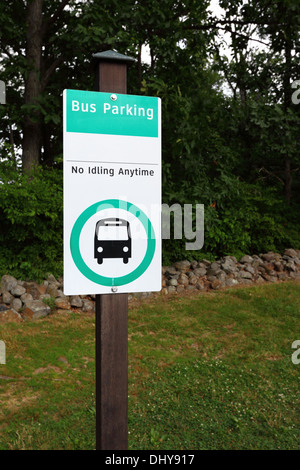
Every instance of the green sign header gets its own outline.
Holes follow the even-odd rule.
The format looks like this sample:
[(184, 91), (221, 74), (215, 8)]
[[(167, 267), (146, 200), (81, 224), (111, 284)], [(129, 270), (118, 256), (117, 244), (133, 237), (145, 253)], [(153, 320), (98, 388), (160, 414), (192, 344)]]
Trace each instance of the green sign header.
[(72, 90), (65, 90), (66, 108), (66, 132), (135, 136), (146, 137), (158, 137), (159, 123), (159, 98), (143, 96)]

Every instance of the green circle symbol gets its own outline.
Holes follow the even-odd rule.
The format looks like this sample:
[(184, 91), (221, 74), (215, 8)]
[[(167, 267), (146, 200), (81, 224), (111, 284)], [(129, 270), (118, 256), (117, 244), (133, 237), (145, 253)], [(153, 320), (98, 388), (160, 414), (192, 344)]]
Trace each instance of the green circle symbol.
[[(77, 219), (71, 232), (70, 243), (71, 254), (75, 264), (81, 273), (90, 280), (98, 284), (105, 286), (119, 286), (127, 284), (134, 281), (144, 273), (149, 266), (154, 256), (156, 244), (155, 236), (153, 227), (149, 219), (141, 209), (131, 203), (117, 199), (107, 199), (93, 204), (83, 211)], [(83, 227), (90, 217), (99, 212), (105, 209), (112, 209), (123, 209), (137, 217), (142, 224), (146, 232), (147, 240), (147, 248), (143, 259), (139, 265), (131, 272), (123, 276), (117, 277), (108, 277), (100, 275), (89, 268), (83, 259), (79, 248), (80, 237)]]

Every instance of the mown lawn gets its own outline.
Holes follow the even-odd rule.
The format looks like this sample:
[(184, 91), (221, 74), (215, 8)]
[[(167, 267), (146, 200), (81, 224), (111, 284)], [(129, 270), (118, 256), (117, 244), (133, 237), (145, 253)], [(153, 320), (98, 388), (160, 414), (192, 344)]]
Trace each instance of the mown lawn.
[[(208, 449), (299, 449), (300, 435), (299, 381), (300, 366), (292, 363), (292, 343), (300, 337), (300, 282), (284, 283), (181, 296), (164, 297), (158, 296), (149, 300), (131, 302), (129, 310), (129, 449), (187, 450)], [(49, 317), (33, 322), (0, 325), (0, 339), (6, 342), (7, 364), (0, 366), (0, 450), (19, 449), (95, 449), (95, 401), (94, 316), (67, 312), (62, 314), (54, 313)]]

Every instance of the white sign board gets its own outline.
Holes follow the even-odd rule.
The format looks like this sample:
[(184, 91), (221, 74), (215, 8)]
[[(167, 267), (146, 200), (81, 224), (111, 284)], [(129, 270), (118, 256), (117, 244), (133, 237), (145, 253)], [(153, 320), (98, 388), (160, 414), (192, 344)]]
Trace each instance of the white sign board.
[(159, 98), (85, 91), (64, 90), (64, 291), (66, 295), (83, 294), (101, 294), (157, 291), (161, 290), (161, 103)]

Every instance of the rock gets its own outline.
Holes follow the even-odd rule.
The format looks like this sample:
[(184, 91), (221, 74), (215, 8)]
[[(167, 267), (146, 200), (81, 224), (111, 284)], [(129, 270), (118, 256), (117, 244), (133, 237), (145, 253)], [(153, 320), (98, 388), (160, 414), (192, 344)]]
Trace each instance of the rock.
[(170, 286), (176, 286), (178, 285), (178, 281), (176, 279), (172, 278), (170, 279), (169, 279), (167, 283), (169, 287)]
[(218, 277), (216, 278), (222, 281), (225, 281), (226, 277), (226, 273), (222, 271), (219, 272), (221, 273), (218, 273), (216, 277)]
[(50, 312), (51, 311), (50, 307), (40, 300), (34, 300), (30, 301), (25, 302), (25, 308), (23, 312), (22, 313), (22, 317), (26, 320), (33, 320), (47, 316)]
[(209, 268), (207, 271), (207, 277), (214, 276), (216, 276), (222, 272), (222, 269), (221, 271), (220, 266), (217, 266), (217, 268)]
[(166, 267), (165, 272), (166, 275), (173, 275), (177, 273), (177, 271), (175, 267)]
[(200, 264), (199, 262), (199, 267), (203, 267), (207, 266), (206, 267), (211, 265), (211, 262), (209, 260), (205, 259), (204, 258), (201, 262)]
[(11, 303), (11, 307), (18, 312), (20, 311), (23, 305), (21, 300), (19, 299), (21, 298), (14, 298), (12, 302)]
[(287, 249), (284, 251), (284, 255), (285, 255), (291, 258), (298, 258), (298, 256), (297, 252), (293, 249), (289, 248), (291, 249)]
[(206, 287), (204, 282), (200, 280), (199, 280), (196, 285), (196, 287), (199, 291), (203, 291), (206, 290)]
[(214, 263), (211, 263), (210, 268), (211, 270), (215, 270), (216, 271), (220, 270), (220, 263), (216, 262), (212, 262)]
[(189, 285), (195, 286), (196, 285), (198, 281), (198, 277), (196, 275), (193, 275), (189, 276)]
[(183, 293), (185, 291), (185, 287), (182, 285), (178, 285), (176, 289), (177, 293)]
[(252, 277), (253, 277), (251, 273), (247, 271), (240, 271), (240, 277), (243, 279), (252, 279)]
[(210, 264), (210, 262), (207, 263), (209, 264), (207, 264), (202, 261), (203, 262), (199, 262), (198, 264), (198, 268), (202, 268), (207, 269), (207, 268)]
[(297, 269), (293, 262), (292, 261), (287, 263), (285, 264), (287, 265), (285, 265), (288, 271), (293, 271), (293, 272), (297, 271)]
[(278, 275), (278, 273), (274, 270), (272, 270), (268, 272), (269, 275), (275, 277), (279, 276)]
[(26, 301), (30, 301), (34, 299), (33, 298), (32, 295), (28, 293), (24, 293), (20, 298), (23, 303), (26, 303)]
[(2, 295), (2, 299), (3, 303), (8, 304), (12, 303), (13, 297), (10, 293), (11, 292), (5, 291), (4, 291)]
[(274, 264), (269, 262), (267, 263), (266, 264), (265, 262), (264, 267), (267, 272), (270, 272), (274, 270)]
[(0, 312), (0, 323), (13, 322), (22, 322), (22, 318), (20, 314), (15, 310), (13, 308)]
[(2, 292), (8, 291), (9, 292), (15, 287), (17, 286), (17, 281), (13, 276), (7, 275), (3, 275), (1, 279), (1, 288)]
[(244, 268), (245, 270), (246, 271), (252, 274), (256, 273), (255, 272), (255, 270), (251, 265), (247, 264), (246, 264)]
[(85, 312), (94, 312), (95, 308), (95, 304), (91, 300), (85, 299), (83, 300), (83, 304), (82, 311)]
[(290, 274), (290, 278), (295, 279), (300, 279), (300, 273), (298, 272), (291, 272)]
[(58, 284), (56, 283), (49, 283), (48, 287), (47, 288), (47, 293), (51, 295), (49, 296), (55, 297), (53, 298), (59, 297), (59, 293)]
[(268, 254), (261, 254), (260, 256), (263, 260), (271, 262), (269, 261), (275, 261), (281, 258), (281, 256), (279, 254), (271, 252), (266, 253)]
[(71, 296), (70, 301), (71, 308), (72, 307), (81, 308), (83, 305), (82, 299), (78, 296)]
[(275, 270), (279, 272), (283, 270), (283, 265), (280, 261), (276, 261), (274, 264), (274, 266)]
[(221, 280), (217, 279), (215, 279), (215, 280), (211, 282), (211, 285), (212, 289), (217, 290), (218, 290), (225, 286), (224, 285)]
[(245, 263), (250, 264), (251, 264), (253, 260), (253, 258), (251, 256), (247, 255), (244, 256), (238, 261), (243, 264)]
[(200, 268), (197, 268), (193, 271), (196, 276), (200, 277), (204, 277), (206, 274), (207, 270), (208, 269), (204, 268), (198, 267)]
[(58, 283), (58, 282), (55, 277), (51, 274), (50, 274), (47, 279), (48, 282), (51, 283)]
[(225, 285), (228, 287), (232, 287), (238, 284), (238, 281), (236, 279), (232, 278), (227, 278), (225, 282)]
[(250, 279), (245, 278), (241, 278), (240, 281), (241, 284), (251, 285), (252, 284), (252, 280)]
[(20, 297), (24, 294), (26, 293), (26, 289), (22, 286), (17, 284), (16, 286), (11, 289), (11, 294), (16, 297)]
[(278, 272), (278, 279), (282, 281), (288, 280), (289, 278), (289, 277), (288, 273), (284, 272), (280, 272), (279, 274)]
[(193, 291), (197, 288), (196, 287), (195, 285), (188, 284), (190, 285), (186, 286), (186, 290), (189, 291)]
[(187, 272), (190, 268), (192, 263), (187, 260), (183, 260), (185, 261), (176, 262), (174, 265), (176, 269), (182, 272)]
[(37, 283), (33, 282), (25, 282), (23, 286), (26, 290), (26, 293), (32, 295), (33, 300), (39, 300), (41, 295), (41, 293), (45, 293), (45, 287), (41, 290), (39, 285)]
[(180, 274), (178, 280), (178, 284), (180, 284), (186, 286), (189, 284), (189, 279), (187, 275), (183, 274), (184, 273)]
[(168, 286), (167, 289), (168, 293), (175, 293), (176, 291), (176, 287), (174, 286)]
[(66, 296), (62, 297), (57, 297), (55, 300), (55, 304), (57, 308), (64, 310), (70, 310), (71, 308), (70, 302)]
[(49, 295), (51, 294), (43, 294), (42, 296), (41, 294), (40, 300), (41, 300), (45, 303), (49, 305), (49, 303), (43, 301), (46, 301), (44, 300), (49, 301), (50, 299), (54, 299)]
[(223, 263), (221, 263), (221, 266), (223, 270), (227, 273), (232, 273), (237, 271), (237, 267), (236, 264), (231, 258), (227, 257), (226, 257)]
[(255, 269), (259, 268), (258, 267), (263, 265), (264, 263), (264, 262), (261, 258), (257, 257), (255, 258), (254, 259), (252, 263), (252, 267)]

